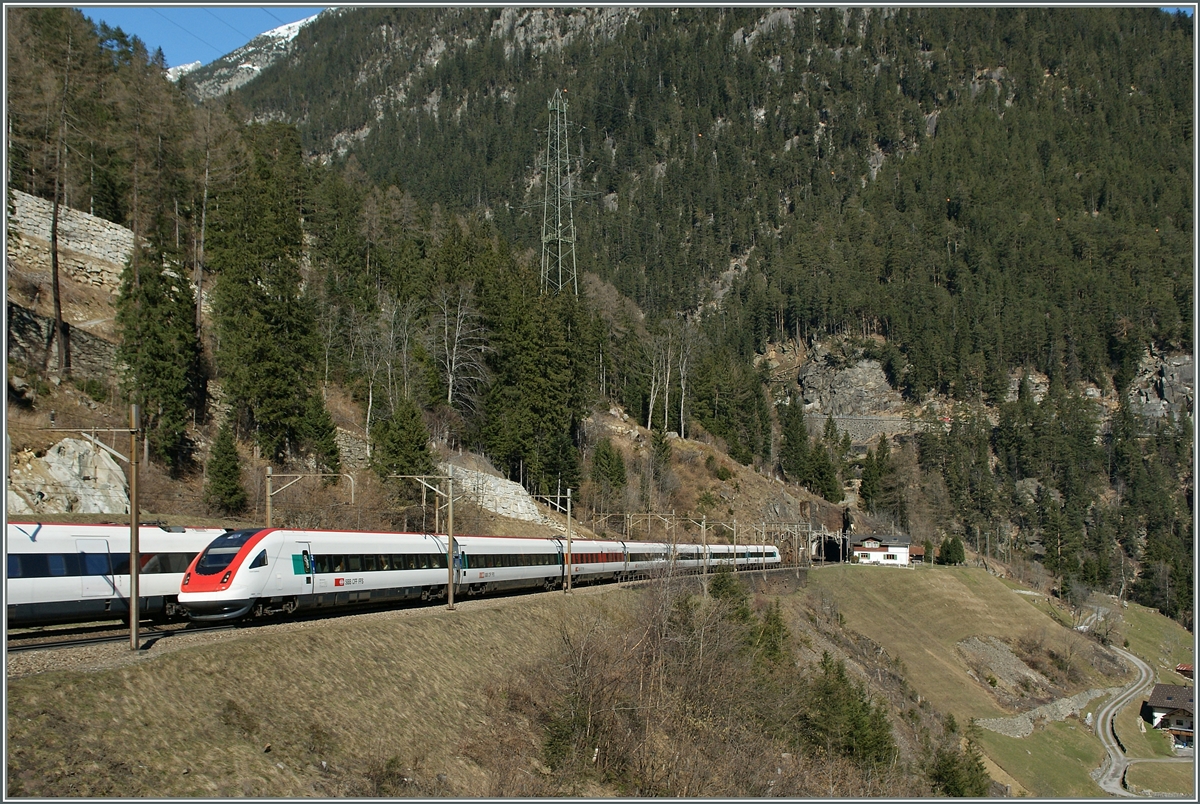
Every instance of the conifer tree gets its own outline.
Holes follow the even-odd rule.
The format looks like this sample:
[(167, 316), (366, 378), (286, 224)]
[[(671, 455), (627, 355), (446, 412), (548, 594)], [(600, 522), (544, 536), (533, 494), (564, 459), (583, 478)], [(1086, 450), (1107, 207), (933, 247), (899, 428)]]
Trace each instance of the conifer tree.
[(406, 398), (398, 400), (395, 413), (388, 417), (378, 420), (372, 432), (371, 468), (382, 478), (392, 475), (423, 475), (432, 473), (433, 465), (428, 449), (429, 434), (422, 420), (420, 411), (414, 403)]
[(161, 252), (148, 247), (141, 249), (143, 270), (135, 271), (133, 258), (126, 265), (117, 304), (116, 324), (122, 336), (116, 354), (122, 367), (122, 384), (130, 399), (141, 404), (151, 454), (164, 462), (173, 473), (178, 472), (189, 459), (189, 445), (185, 430), (194, 412), (202, 406), (203, 373), (200, 348), (193, 325), (193, 296), (191, 288), (175, 268), (163, 266)]
[(235, 440), (232, 420), (227, 418), (221, 426), (214, 444), (207, 468), (208, 477), (205, 489), (205, 502), (228, 515), (238, 514), (246, 508), (247, 496), (242, 484), (240, 462)]
[(782, 413), (782, 441), (780, 449), (780, 465), (786, 475), (793, 481), (801, 481), (809, 458), (810, 444), (803, 409), (803, 400), (793, 396)]
[(281, 460), (302, 445), (315, 447), (326, 467), (336, 465), (331, 425), (315, 408), (323, 406), (322, 399), (310, 400), (316, 389), (317, 345), (313, 304), (302, 290), (300, 268), (305, 181), (299, 138), (295, 128), (277, 123), (250, 126), (242, 133), (250, 150), (248, 163), (235, 185), (219, 196), (210, 231), (209, 264), (218, 273), (214, 309), (220, 347), (217, 356), (226, 395), (264, 452), (274, 460)]

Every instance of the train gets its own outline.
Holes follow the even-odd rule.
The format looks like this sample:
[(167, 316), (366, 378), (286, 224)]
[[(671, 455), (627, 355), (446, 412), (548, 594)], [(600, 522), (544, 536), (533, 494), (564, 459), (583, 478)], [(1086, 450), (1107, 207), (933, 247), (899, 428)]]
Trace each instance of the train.
[(178, 592), (178, 602), (195, 621), (221, 621), (289, 615), (298, 612), (414, 600), (440, 599), (446, 596), (450, 573), (448, 562), (453, 561), (453, 588), (456, 599), (515, 590), (551, 590), (565, 586), (569, 564), (571, 585), (651, 577), (668, 569), (695, 573), (727, 566), (739, 569), (771, 568), (782, 563), (778, 548), (772, 545), (706, 545), (585, 539), (535, 538), (456, 536), (449, 551), (445, 534), (326, 531), (257, 528), (232, 531), (220, 535), (186, 568)]
[[(129, 618), (129, 593), (130, 529), (128, 525), (59, 524), (9, 521), (6, 530), (6, 611), (8, 628)], [(169, 620), (186, 616), (176, 601), (184, 574), (195, 558), (228, 529), (140, 525), (139, 530), (139, 618)]]

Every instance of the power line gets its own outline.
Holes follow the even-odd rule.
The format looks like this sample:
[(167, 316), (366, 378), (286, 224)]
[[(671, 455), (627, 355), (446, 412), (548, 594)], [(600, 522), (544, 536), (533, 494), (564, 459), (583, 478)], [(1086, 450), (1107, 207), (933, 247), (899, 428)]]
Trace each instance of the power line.
[(193, 32), (163, 14), (157, 9), (150, 9), (161, 17), (182, 30), (187, 34), (216, 52), (218, 57), (225, 54), (220, 49), (198, 36)]
[(248, 43), (255, 36), (247, 34), (231, 25), (228, 21), (214, 13), (211, 9), (205, 8), (204, 11), (232, 30), (236, 33), (245, 38)]

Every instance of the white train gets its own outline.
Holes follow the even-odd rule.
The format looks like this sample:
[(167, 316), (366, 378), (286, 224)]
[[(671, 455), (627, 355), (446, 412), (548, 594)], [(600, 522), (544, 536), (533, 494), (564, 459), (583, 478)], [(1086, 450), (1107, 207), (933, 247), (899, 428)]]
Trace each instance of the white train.
[[(97, 525), (8, 522), (6, 532), (6, 582), (7, 626), (20, 627), (129, 617), (129, 579), (130, 531), (128, 525)], [(184, 573), (194, 558), (226, 530), (218, 528), (169, 528), (145, 524), (139, 528), (139, 615), (148, 618), (182, 616), (176, 600)]]
[[(186, 569), (177, 601), (195, 620), (225, 620), (359, 604), (445, 597), (448, 578), (446, 536), (429, 534), (271, 529), (247, 529), (222, 534)], [(648, 577), (670, 566), (689, 573), (736, 564), (737, 568), (765, 568), (780, 565), (779, 550), (772, 545), (739, 545), (735, 546), (588, 540), (574, 540), (570, 547), (571, 584)], [(562, 588), (566, 580), (568, 546), (565, 539), (463, 536), (453, 539), (454, 587), (456, 598), (505, 590)]]

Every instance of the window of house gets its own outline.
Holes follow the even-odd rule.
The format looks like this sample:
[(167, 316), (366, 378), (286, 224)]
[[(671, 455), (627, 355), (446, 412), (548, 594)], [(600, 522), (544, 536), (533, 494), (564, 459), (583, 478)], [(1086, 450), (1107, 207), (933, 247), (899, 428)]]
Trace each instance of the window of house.
[(895, 554), (885, 554), (885, 560), (889, 560), (893, 561), (897, 560), (897, 555)]

